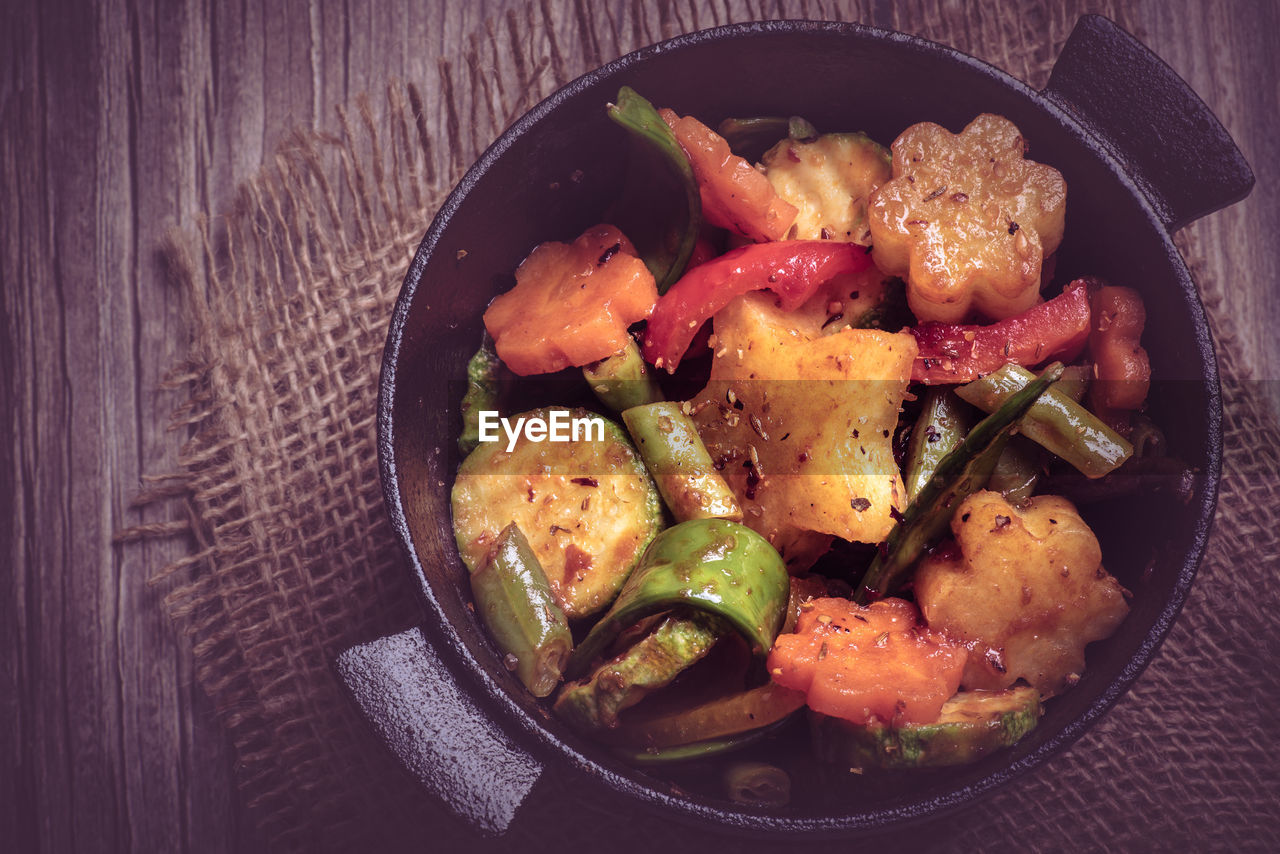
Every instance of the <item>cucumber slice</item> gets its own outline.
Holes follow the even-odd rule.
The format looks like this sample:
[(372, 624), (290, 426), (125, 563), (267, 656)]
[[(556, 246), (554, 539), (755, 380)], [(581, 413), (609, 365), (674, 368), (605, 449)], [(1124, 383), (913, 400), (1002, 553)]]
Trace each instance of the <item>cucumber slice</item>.
[(940, 719), (935, 723), (891, 726), (882, 724), (859, 724), (813, 713), (811, 719), (815, 752), (823, 761), (855, 768), (907, 768), (949, 766), (968, 763), (1000, 748), (1014, 744), (1035, 727), (1042, 712), (1039, 693), (1033, 688), (1022, 686), (998, 692), (962, 691), (943, 704)]
[[(483, 442), (460, 466), (452, 493), (452, 511), (455, 535), (462, 560), (473, 573), (479, 567), (501, 531), (513, 521), (524, 532), (547, 577), (554, 598), (571, 620), (601, 611), (609, 605), (663, 523), (661, 499), (640, 458), (620, 426), (602, 417), (604, 435), (573, 441), (531, 441), (523, 433), (509, 452), (505, 435), (498, 442)], [(598, 417), (584, 410), (549, 406), (512, 417), (550, 421), (552, 411), (567, 412), (570, 418)]]

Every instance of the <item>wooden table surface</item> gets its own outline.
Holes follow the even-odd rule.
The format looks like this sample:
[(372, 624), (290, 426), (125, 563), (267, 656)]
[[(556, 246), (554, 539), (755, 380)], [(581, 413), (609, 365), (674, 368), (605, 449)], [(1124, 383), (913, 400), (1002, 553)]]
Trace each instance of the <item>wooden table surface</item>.
[[(146, 520), (129, 505), (143, 474), (172, 469), (179, 439), (165, 429), (179, 393), (161, 389), (163, 375), (185, 351), (187, 331), (177, 294), (166, 284), (156, 245), (166, 229), (227, 205), (237, 182), (251, 175), (285, 132), (298, 124), (331, 123), (331, 108), (395, 75), (412, 81), (488, 17), (525, 4), (492, 0), (419, 4), (396, 0), (371, 5), (283, 1), (225, 4), (187, 0), (107, 0), (95, 2), (5, 2), (0, 18), (0, 244), (0, 499), (0, 847), (17, 838), (19, 850), (253, 851), (264, 846), (234, 786), (232, 750), (193, 679), (190, 649), (161, 611), (162, 590), (146, 583), (183, 545), (112, 544), (113, 531)], [(1280, 350), (1277, 239), (1280, 233), (1277, 39), (1280, 16), (1272, 3), (1134, 2), (1135, 31), (1215, 109), (1256, 170), (1258, 185), (1249, 201), (1190, 226), (1210, 277), (1230, 285), (1226, 311), (1255, 379), (1273, 381)], [(874, 23), (892, 25), (892, 11), (878, 4)], [(657, 3), (643, 14), (672, 15), (671, 3)], [(1279, 409), (1274, 382), (1259, 385)], [(994, 3), (973, 12), (994, 15)]]

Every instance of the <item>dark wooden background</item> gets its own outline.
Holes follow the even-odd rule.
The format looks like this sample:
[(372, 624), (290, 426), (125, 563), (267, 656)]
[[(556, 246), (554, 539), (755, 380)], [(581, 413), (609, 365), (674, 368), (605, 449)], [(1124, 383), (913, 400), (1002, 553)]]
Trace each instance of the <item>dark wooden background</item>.
[[(192, 676), (190, 650), (161, 612), (163, 591), (147, 579), (182, 550), (182, 545), (111, 544), (114, 530), (147, 520), (129, 506), (143, 473), (172, 469), (179, 438), (165, 430), (177, 393), (160, 389), (162, 376), (185, 351), (186, 329), (177, 295), (166, 284), (156, 247), (165, 229), (230, 202), (235, 184), (252, 173), (287, 130), (299, 124), (331, 124), (331, 108), (393, 75), (416, 80), (488, 17), (525, 4), (511, 0), (427, 3), (217, 2), (210, 0), (123, 0), (7, 3), (0, 12), (0, 555), (0, 850), (12, 839), (35, 850), (250, 851), (264, 847), (234, 786), (232, 752)], [(1191, 226), (1208, 275), (1230, 286), (1224, 312), (1235, 327), (1254, 377), (1280, 413), (1274, 382), (1280, 349), (1279, 243), (1280, 71), (1275, 51), (1280, 25), (1275, 3), (1133, 2), (1135, 31), (1213, 106), (1255, 168), (1260, 183), (1249, 201)], [(1001, 14), (1006, 2), (975, 6), (974, 16)], [(878, 5), (874, 23), (892, 25), (892, 10)], [(656, 3), (641, 14), (671, 15), (667, 4)]]

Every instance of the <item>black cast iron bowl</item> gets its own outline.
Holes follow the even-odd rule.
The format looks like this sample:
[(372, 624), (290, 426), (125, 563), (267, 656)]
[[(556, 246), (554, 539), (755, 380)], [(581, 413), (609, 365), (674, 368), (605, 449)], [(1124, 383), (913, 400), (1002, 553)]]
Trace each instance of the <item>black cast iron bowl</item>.
[[(1108, 20), (1089, 16), (1080, 20), (1043, 93), (954, 50), (905, 35), (851, 24), (784, 22), (738, 25), (686, 35), (628, 55), (567, 85), (516, 122), (468, 172), (439, 212), (416, 253), (394, 312), (382, 367), (378, 420), (380, 460), (387, 507), (422, 595), (425, 641), (397, 659), (398, 675), (379, 681), (377, 655), (346, 656), (340, 667), (366, 713), (401, 756), (444, 800), (488, 830), (502, 830), (541, 772), (584, 780), (619, 810), (642, 804), (660, 813), (712, 826), (772, 834), (816, 835), (883, 827), (955, 806), (1034, 767), (1076, 739), (1118, 699), (1147, 665), (1183, 605), (1203, 552), (1215, 505), (1221, 453), (1220, 401), (1216, 362), (1204, 310), (1170, 233), (1188, 221), (1243, 198), (1253, 183), (1248, 166), (1210, 110), (1158, 59)], [(1087, 516), (1102, 540), (1106, 565), (1133, 594), (1131, 614), (1112, 638), (1089, 647), (1087, 672), (1075, 689), (1049, 702), (1041, 725), (1017, 745), (970, 766), (939, 772), (853, 778), (780, 809), (746, 808), (708, 793), (673, 789), (662, 776), (625, 764), (548, 716), (507, 673), (467, 606), (469, 586), (454, 543), (449, 510), (463, 366), (479, 341), (482, 313), (490, 298), (512, 286), (512, 270), (539, 241), (570, 239), (599, 220), (619, 189), (627, 146), (603, 109), (625, 83), (652, 100), (712, 125), (727, 116), (802, 114), (823, 130), (863, 130), (886, 145), (912, 122), (931, 120), (957, 131), (981, 111), (1012, 118), (1030, 142), (1030, 157), (1060, 169), (1070, 186), (1067, 223), (1055, 280), (1090, 274), (1141, 290), (1148, 310), (1146, 344), (1157, 379), (1150, 398), (1151, 415), (1167, 432), (1172, 452), (1200, 472), (1189, 503), (1158, 498), (1091, 508)], [(456, 700), (493, 726), (486, 736), (456, 734), (468, 747), (453, 750), (449, 722), (429, 721), (430, 736), (385, 721), (395, 703), (431, 703), (441, 692), (388, 700), (419, 666), (458, 689)], [(533, 778), (484, 777), (489, 787), (513, 786), (497, 816), (476, 820), (464, 786), (421, 756), (482, 757), (487, 736), (523, 758)], [(419, 715), (455, 717), (448, 704)]]

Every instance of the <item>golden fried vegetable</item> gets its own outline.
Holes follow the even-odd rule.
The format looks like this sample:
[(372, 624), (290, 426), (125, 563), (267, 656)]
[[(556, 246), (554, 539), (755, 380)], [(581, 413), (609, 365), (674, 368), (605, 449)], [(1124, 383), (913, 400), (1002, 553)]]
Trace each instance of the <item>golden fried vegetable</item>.
[(876, 263), (885, 271), (907, 278), (909, 306), (921, 321), (958, 322), (973, 310), (996, 321), (1023, 312), (1038, 300), (1042, 260), (1059, 247), (1064, 227), (1066, 184), (1057, 169), (1024, 159), (1026, 144), (1016, 125), (999, 115), (983, 114), (974, 119), (958, 136), (931, 122), (911, 126), (893, 142), (892, 178), (872, 194), (869, 218)]
[(916, 573), (915, 596), (929, 626), (971, 646), (962, 684), (967, 689), (1000, 690), (1021, 677), (1047, 697), (1073, 685), (1083, 670), (1085, 644), (1108, 637), (1127, 615), (1126, 591), (1102, 566), (1099, 542), (1068, 499), (1048, 495), (1036, 497), (1019, 506), (1010, 505), (1000, 494), (983, 490), (967, 498), (957, 509), (951, 525), (960, 553), (937, 552), (924, 560)]
[(781, 311), (770, 294), (754, 293), (736, 299), (714, 316), (714, 357), (709, 385), (688, 404), (706, 446), (744, 509), (744, 523), (766, 537), (781, 552), (793, 571), (807, 567), (828, 548), (832, 535), (859, 542), (879, 543), (893, 526), (891, 510), (901, 510), (904, 492), (890, 441), (917, 348), (912, 335), (855, 328), (820, 336), (818, 324)]
[(801, 239), (830, 239), (869, 245), (872, 239), (867, 223), (867, 206), (871, 193), (890, 178), (890, 157), (885, 149), (861, 133), (824, 134), (809, 142), (790, 139), (782, 140), (766, 152), (762, 160), (769, 182), (780, 197), (795, 206), (799, 212), (789, 237)]

